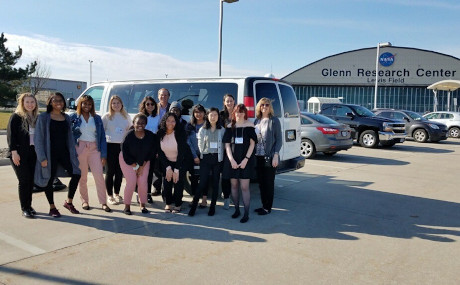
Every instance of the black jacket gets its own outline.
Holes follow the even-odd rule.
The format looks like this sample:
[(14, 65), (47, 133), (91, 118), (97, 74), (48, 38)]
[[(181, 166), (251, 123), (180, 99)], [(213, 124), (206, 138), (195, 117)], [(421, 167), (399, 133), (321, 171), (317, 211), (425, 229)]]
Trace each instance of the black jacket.
[(27, 152), (30, 145), (30, 139), (29, 132), (22, 128), (22, 117), (14, 112), (10, 117), (7, 129), (7, 140), (9, 148), (8, 153), (8, 157), (11, 158), (11, 151), (16, 150), (20, 156)]

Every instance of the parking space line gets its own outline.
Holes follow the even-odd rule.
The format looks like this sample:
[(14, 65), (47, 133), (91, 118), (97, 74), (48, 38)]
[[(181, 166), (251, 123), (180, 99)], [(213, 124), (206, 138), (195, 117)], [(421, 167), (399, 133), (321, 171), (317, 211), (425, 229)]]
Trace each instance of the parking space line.
[(11, 245), (29, 252), (33, 254), (42, 254), (47, 252), (44, 250), (29, 244), (13, 237), (12, 237), (0, 232), (0, 240), (2, 240)]

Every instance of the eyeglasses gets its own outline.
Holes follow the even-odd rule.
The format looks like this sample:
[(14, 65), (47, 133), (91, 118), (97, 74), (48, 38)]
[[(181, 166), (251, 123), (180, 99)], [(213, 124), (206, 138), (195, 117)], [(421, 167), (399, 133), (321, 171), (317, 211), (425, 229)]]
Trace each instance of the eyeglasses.
[(52, 102), (56, 103), (60, 103), (65, 102), (61, 99), (52, 99)]
[(145, 103), (146, 106), (154, 106), (154, 103)]
[(266, 104), (262, 104), (259, 106), (264, 107), (270, 107), (270, 104), (268, 103)]

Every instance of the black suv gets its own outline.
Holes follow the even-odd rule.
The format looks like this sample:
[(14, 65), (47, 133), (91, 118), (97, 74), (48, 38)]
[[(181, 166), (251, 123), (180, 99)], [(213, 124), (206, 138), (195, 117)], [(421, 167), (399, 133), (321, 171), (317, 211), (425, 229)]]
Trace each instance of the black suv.
[(378, 109), (373, 111), (377, 116), (398, 120), (401, 120), (405, 122), (405, 129), (407, 136), (413, 139), (418, 142), (423, 143), (429, 140), (432, 142), (436, 142), (447, 139), (448, 129), (447, 131), (447, 126), (441, 123), (430, 121), (418, 114), (414, 112), (405, 110), (383, 109)]
[(404, 142), (406, 136), (405, 129), (405, 124), (401, 121), (397, 121), (377, 116), (366, 108), (358, 105), (338, 103), (327, 103), (322, 104), (320, 113), (340, 123), (346, 124), (350, 126), (352, 130), (352, 137), (358, 141), (361, 146), (369, 148), (373, 147), (377, 147), (379, 143), (383, 146), (388, 147), (392, 146), (396, 143), (400, 143)]

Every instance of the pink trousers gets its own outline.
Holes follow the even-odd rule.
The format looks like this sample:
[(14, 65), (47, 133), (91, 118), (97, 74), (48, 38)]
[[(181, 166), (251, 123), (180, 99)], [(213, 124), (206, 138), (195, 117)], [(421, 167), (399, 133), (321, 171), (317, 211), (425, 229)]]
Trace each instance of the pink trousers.
[(124, 191), (124, 197), (123, 197), (125, 205), (130, 205), (135, 188), (137, 183), (138, 189), (138, 194), (140, 203), (145, 204), (147, 203), (147, 195), (148, 177), (150, 162), (147, 162), (144, 168), (141, 176), (137, 176), (135, 171), (131, 165), (126, 164), (123, 157), (122, 152), (120, 152), (119, 157), (120, 166), (124, 176), (126, 180), (126, 185)]
[(98, 198), (100, 204), (106, 204), (106, 188), (104, 179), (103, 174), (103, 168), (101, 158), (101, 153), (98, 151), (96, 142), (79, 141), (78, 145), (76, 147), (76, 151), (78, 155), (79, 165), (81, 172), (81, 177), (79, 183), (79, 189), (82, 203), (89, 203), (87, 180), (88, 174), (88, 167), (90, 168), (95, 181)]

